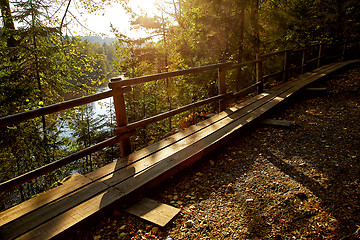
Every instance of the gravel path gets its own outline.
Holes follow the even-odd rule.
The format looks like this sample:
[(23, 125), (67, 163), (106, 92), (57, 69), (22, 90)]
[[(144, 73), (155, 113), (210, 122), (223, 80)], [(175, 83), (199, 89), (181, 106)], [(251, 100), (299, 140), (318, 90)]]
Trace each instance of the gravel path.
[(246, 133), (242, 133), (222, 149), (182, 172), (155, 189), (149, 197), (156, 200), (181, 208), (181, 212), (165, 228), (159, 228), (147, 222), (120, 211), (115, 210), (111, 216), (105, 216), (97, 223), (86, 228), (78, 229), (72, 238), (85, 239), (272, 239), (360, 239), (360, 92), (353, 90), (360, 86), (360, 67), (339, 74), (319, 85), (329, 89), (326, 94), (312, 93), (297, 100), (272, 118), (294, 121), (294, 125), (289, 128), (259, 126)]

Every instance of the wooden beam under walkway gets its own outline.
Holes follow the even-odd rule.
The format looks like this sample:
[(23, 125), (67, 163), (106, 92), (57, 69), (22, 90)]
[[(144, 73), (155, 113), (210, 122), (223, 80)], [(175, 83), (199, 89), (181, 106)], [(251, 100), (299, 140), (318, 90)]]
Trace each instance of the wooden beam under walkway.
[(312, 83), (325, 77), (334, 72), (359, 61), (347, 61), (324, 66), (275, 87), (214, 116), (154, 144), (129, 155), (90, 173), (76, 176), (74, 180), (66, 181), (61, 185), (21, 204), (0, 213), (0, 239), (48, 239), (58, 235), (101, 210), (119, 201), (140, 189), (151, 186), (165, 179), (185, 167), (190, 165), (226, 142), (237, 133), (272, 109)]

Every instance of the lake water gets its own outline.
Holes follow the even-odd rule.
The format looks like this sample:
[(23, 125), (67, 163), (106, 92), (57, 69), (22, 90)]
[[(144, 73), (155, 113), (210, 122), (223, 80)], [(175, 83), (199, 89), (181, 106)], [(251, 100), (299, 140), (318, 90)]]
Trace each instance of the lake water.
[[(113, 99), (111, 97), (104, 99), (88, 104), (88, 105), (91, 109), (91, 114), (94, 119), (98, 116), (106, 116), (107, 119), (110, 119), (110, 108), (114, 106), (112, 106)], [(71, 137), (73, 130), (69, 128), (66, 122), (60, 122), (58, 126), (61, 130), (60, 137)], [(102, 87), (98, 89), (97, 93), (105, 92), (106, 91), (111, 90), (107, 87)], [(111, 109), (112, 113), (115, 109)], [(115, 118), (114, 121), (116, 121)]]
[[(96, 102), (92, 103), (93, 108), (96, 115), (108, 115), (109, 113), (109, 108), (113, 106), (111, 106), (112, 102), (112, 98), (111, 97), (109, 98), (103, 99)], [(97, 92), (98, 93), (104, 92), (110, 90), (108, 87), (101, 87), (103, 88), (99, 88)], [(112, 111), (114, 110), (113, 108)]]

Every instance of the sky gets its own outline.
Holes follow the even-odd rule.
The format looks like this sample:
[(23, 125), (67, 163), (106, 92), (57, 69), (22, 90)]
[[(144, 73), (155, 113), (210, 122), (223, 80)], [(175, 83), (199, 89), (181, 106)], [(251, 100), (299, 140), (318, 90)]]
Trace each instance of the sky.
[[(114, 33), (111, 33), (110, 23), (117, 29), (122, 33), (127, 35), (133, 38), (142, 37), (146, 35), (143, 31), (135, 30), (131, 30), (130, 21), (129, 23), (130, 16), (126, 12), (121, 5), (117, 3), (113, 3), (111, 6), (107, 6), (104, 11), (100, 11), (95, 14), (89, 14), (86, 10), (76, 9), (72, 9), (71, 12), (72, 14), (77, 16), (82, 25), (85, 25), (87, 29), (81, 27), (81, 25), (74, 22), (70, 28), (73, 35), (99, 35), (103, 34), (108, 37), (114, 37)], [(157, 11), (155, 4), (159, 2), (159, 0), (130, 0), (130, 6), (138, 12), (142, 10), (146, 12), (150, 16), (154, 15)]]

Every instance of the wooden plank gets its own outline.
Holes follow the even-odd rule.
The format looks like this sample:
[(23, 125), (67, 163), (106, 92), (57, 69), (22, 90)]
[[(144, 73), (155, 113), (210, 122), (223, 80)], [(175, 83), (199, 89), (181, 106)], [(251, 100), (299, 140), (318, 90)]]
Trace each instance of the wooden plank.
[(327, 91), (327, 88), (306, 88), (305, 91), (310, 92), (322, 92), (323, 93)]
[(166, 204), (161, 203), (157, 201), (147, 198), (142, 198), (140, 201), (125, 209), (125, 211), (136, 216), (153, 223), (163, 227), (175, 217), (180, 211), (180, 209), (171, 206)]
[(31, 212), (25, 215), (20, 218), (15, 219), (11, 222), (0, 227), (0, 236), (4, 236), (5, 239), (9, 239), (14, 238), (36, 227), (41, 225), (51, 219), (88, 200), (100, 193), (107, 190), (109, 187), (105, 184), (101, 182), (95, 182), (84, 187), (74, 192), (60, 198), (55, 201), (50, 203)]
[[(134, 173), (128, 172), (126, 173), (128, 174), (123, 175), (125, 174), (120, 174), (122, 175), (120, 179), (124, 179), (125, 176), (125, 178), (130, 176)], [(141, 170), (141, 166), (140, 168), (137, 172), (144, 170), (142, 168)], [(145, 168), (149, 166), (146, 164), (142, 166), (145, 167)], [(182, 143), (183, 146), (186, 146), (187, 143)], [(178, 147), (178, 146), (174, 146), (176, 150)], [(111, 178), (114, 176), (112, 175), (110, 178)], [(112, 182), (108, 183), (108, 184), (112, 184), (110, 183)], [(166, 152), (168, 150), (167, 148)], [(108, 176), (107, 176), (108, 178), (110, 177)], [(249, 107), (248, 105), (247, 107)], [(113, 168), (112, 170), (114, 170)], [(115, 172), (114, 174), (116, 174)]]
[(288, 51), (293, 50), (291, 49), (286, 49), (288, 50), (284, 50), (271, 53), (267, 54), (264, 54), (260, 56), (263, 58), (263, 59), (271, 57), (276, 55), (280, 55), (283, 54)]
[(61, 185), (53, 189), (47, 191), (34, 198), (28, 200), (18, 205), (4, 211), (0, 213), (0, 227), (18, 218), (36, 210), (37, 209), (46, 205), (60, 198), (65, 196), (74, 191), (90, 183), (92, 181), (80, 174), (73, 177), (71, 181), (66, 181)]
[(304, 90), (309, 91), (327, 91), (327, 88), (323, 87), (319, 88), (307, 88)]
[[(356, 62), (358, 61), (348, 61), (346, 62), (342, 62), (334, 64), (325, 65), (312, 71), (299, 76), (294, 80), (290, 82), (297, 82), (308, 81), (312, 82), (317, 80), (331, 73), (348, 65)], [(282, 87), (283, 84), (282, 84), (268, 90), (267, 92), (270, 93), (274, 93), (277, 89)], [(310, 83), (304, 83), (306, 85)]]
[(260, 120), (260, 124), (276, 126), (285, 127), (291, 127), (289, 126), (293, 125), (293, 121), (283, 120), (269, 119), (265, 119), (261, 121)]
[(288, 80), (289, 72), (288, 72), (290, 64), (291, 50), (287, 51), (286, 51), (284, 55), (284, 61), (283, 72), (284, 70), (283, 75), (283, 82), (286, 82)]
[[(187, 136), (182, 137), (178, 138), (178, 140), (171, 143), (174, 146), (167, 145), (163, 148), (155, 153), (147, 156), (142, 160), (146, 163), (141, 166), (141, 164), (132, 165), (130, 168), (134, 168), (134, 172), (143, 171), (148, 165), (146, 162), (148, 161), (154, 162), (154, 159), (160, 159), (167, 156), (169, 151), (175, 151), (180, 150), (185, 147), (192, 142), (196, 141), (209, 134), (207, 129), (202, 128), (195, 134), (193, 131), (192, 134), (193, 134), (191, 138), (187, 138)], [(113, 176), (113, 174), (116, 174), (117, 168), (115, 163), (111, 166), (107, 166), (86, 176), (95, 180), (108, 174), (110, 174), (106, 179), (115, 179), (114, 182), (110, 182), (106, 181), (107, 184), (115, 184), (117, 180)], [(216, 129), (219, 124), (223, 126), (225, 124), (229, 123), (242, 114), (246, 113), (253, 107), (252, 104), (261, 105), (263, 103), (256, 101), (251, 104), (244, 107), (241, 109), (245, 112), (238, 111), (234, 112), (239, 116), (232, 115), (226, 116), (227, 120), (224, 123), (223, 119), (219, 122), (207, 122), (207, 127), (211, 126), (211, 129)], [(288, 84), (289, 85), (297, 85), (296, 81)], [(269, 97), (264, 97), (264, 99), (271, 98), (271, 96), (267, 96)], [(125, 166), (122, 164), (118, 164), (123, 168)], [(179, 137), (182, 133), (178, 133)], [(127, 176), (122, 175), (123, 178)], [(129, 162), (135, 162), (133, 161), (126, 161)], [(149, 157), (151, 159), (145, 159)], [(199, 132), (204, 131), (201, 133)]]
[[(130, 174), (133, 170), (133, 177), (119, 181), (115, 179), (116, 172), (111, 176), (107, 172), (105, 175), (107, 179), (104, 178), (102, 184), (109, 186), (113, 184), (120, 190), (111, 199), (107, 199), (109, 204), (119, 198), (133, 191), (159, 176), (165, 172), (191, 158), (197, 157), (201, 157), (204, 153), (209, 148), (243, 126), (247, 124), (277, 104), (293, 94), (305, 85), (297, 82), (293, 82), (282, 89), (278, 90), (276, 94), (270, 95), (264, 95), (260, 98), (262, 101), (257, 100), (251, 103), (252, 108), (242, 107), (241, 109), (225, 116), (225, 117), (218, 121), (218, 119), (207, 127), (202, 129), (204, 132), (197, 131), (187, 135), (186, 139), (197, 138), (195, 135), (202, 135), (202, 137), (187, 147), (181, 147), (186, 143), (184, 137), (180, 136), (181, 140), (177, 140), (175, 144), (171, 144), (169, 150), (167, 146), (166, 149), (175, 154), (170, 154), (164, 158), (158, 155), (159, 159), (148, 151), (148, 157), (152, 156), (149, 165), (143, 164), (142, 169), (135, 169), (133, 165), (126, 168)], [(46, 232), (51, 227), (48, 223), (52, 221), (57, 221), (67, 216), (74, 220), (66, 220), (63, 225), (57, 229), (51, 231), (54, 237), (60, 229), (67, 229), (69, 225), (72, 225), (97, 211), (100, 209), (92, 206), (94, 199), (98, 199), (105, 191), (110, 191), (108, 187), (101, 186), (106, 190), (99, 189), (93, 192), (100, 192), (100, 195), (90, 196), (91, 194), (87, 193), (90, 197), (84, 198), (89, 200), (81, 201), (80, 205), (78, 205), (65, 212), (60, 212), (48, 222), (46, 222), (36, 229), (42, 229)], [(320, 73), (319, 76), (315, 76), (306, 82), (311, 82), (327, 74)], [(241, 118), (234, 118), (228, 123), (228, 118), (236, 116)], [(116, 169), (116, 164), (111, 166), (112, 170)], [(84, 207), (85, 211), (78, 207), (80, 206)], [(162, 152), (155, 149), (156, 153)], [(242, 111), (242, 115), (238, 113)], [(112, 181), (104, 181), (110, 179)]]
[[(159, 177), (164, 173), (179, 165), (184, 163), (188, 160), (193, 158), (198, 159), (202, 157), (206, 153), (206, 149), (210, 148), (213, 145), (223, 140), (242, 127), (248, 124), (253, 120), (265, 113), (268, 110), (277, 105), (277, 104), (285, 99), (284, 97), (275, 97), (269, 102), (264, 105), (259, 107), (253, 111), (239, 119), (230, 123), (219, 129), (214, 130), (213, 134), (207, 136), (199, 141), (195, 142), (187, 147), (179, 151), (175, 154), (170, 155), (161, 161), (161, 164), (155, 164), (153, 165), (145, 171), (137, 174), (129, 180), (122, 182), (115, 186), (118, 189), (123, 192), (130, 192), (134, 191), (147, 183)], [(284, 92), (284, 96), (287, 96), (292, 93)]]
[[(142, 174), (147, 172), (154, 167), (163, 166), (165, 159), (169, 159), (172, 161), (177, 158), (175, 156), (181, 152), (186, 151), (194, 146), (199, 143), (203, 141), (203, 139), (208, 137), (217, 132), (221, 129), (225, 128), (226, 130), (221, 132), (220, 136), (227, 136), (231, 129), (226, 129), (229, 124), (233, 124), (233, 120), (228, 122), (223, 120), (220, 122), (218, 122), (208, 129), (207, 130), (210, 135), (204, 133), (205, 136), (202, 136), (197, 139), (198, 135), (191, 139), (193, 143), (182, 148), (181, 144), (177, 143), (172, 145), (167, 148), (168, 154), (164, 155), (164, 160), (161, 160), (161, 164), (153, 164), (142, 170), (137, 171), (141, 169), (136, 169), (136, 173), (134, 177), (131, 178), (131, 183), (137, 179), (137, 176), (142, 176)], [(122, 182), (115, 187), (121, 187), (121, 191), (130, 191), (135, 190), (138, 186), (133, 187), (127, 186), (128, 187), (120, 186), (124, 183)], [(249, 111), (246, 115), (245, 113), (245, 119), (243, 124), (246, 124), (253, 120), (252, 118), (246, 118), (247, 114), (253, 111)], [(278, 97), (274, 97), (270, 102), (278, 102), (283, 99)], [(260, 104), (257, 108), (260, 112), (264, 112), (263, 107), (264, 104)], [(157, 172), (152, 172), (149, 176), (150, 178), (157, 176)], [(162, 156), (153, 156), (153, 162), (155, 162), (155, 159), (161, 159)], [(159, 170), (160, 175), (163, 171)], [(200, 143), (200, 147), (204, 144)], [(112, 184), (113, 184), (117, 181), (115, 180)], [(123, 182), (128, 182), (127, 180)]]
[(18, 239), (30, 240), (41, 240), (48, 239), (52, 238), (83, 220), (107, 206), (114, 202), (114, 199), (118, 199), (124, 196), (124, 194), (113, 188), (111, 188), (93, 197), (86, 201), (79, 204), (65, 212), (45, 222), (41, 225), (33, 229), (18, 237)]
[(237, 92), (233, 93), (233, 95), (235, 98), (239, 98), (247, 95), (253, 92), (257, 89), (260, 84), (263, 85), (261, 81), (260, 83), (256, 83), (252, 85)]
[[(252, 111), (252, 107), (248, 105), (235, 112), (224, 118), (220, 121), (216, 121), (209, 124), (204, 128), (189, 135), (178, 140), (158, 151), (153, 152), (139, 161), (139, 160), (130, 165), (126, 166), (127, 171), (119, 171), (124, 168), (124, 164), (120, 162), (118, 165), (122, 167), (119, 170), (117, 164), (112, 164), (110, 168), (107, 167), (88, 174), (86, 176), (94, 180), (101, 178), (101, 182), (102, 181), (110, 186), (112, 186), (122, 181), (127, 178), (132, 177), (134, 173), (138, 173), (144, 171), (148, 168), (153, 164), (156, 164), (168, 156), (184, 149), (195, 142), (200, 140), (208, 135), (212, 134), (213, 132), (240, 117), (245, 114)], [(256, 106), (261, 106), (263, 103), (259, 101), (255, 102)]]
[[(122, 196), (128, 194), (137, 189), (148, 182), (150, 178), (151, 180), (163, 173), (160, 169), (167, 170), (170, 168), (174, 167), (174, 163), (177, 164), (170, 157), (166, 157), (167, 161), (161, 160), (161, 164), (157, 164), (151, 165), (151, 171), (140, 172), (131, 178), (129, 178), (125, 181), (121, 182), (120, 184), (116, 186), (122, 194)], [(183, 152), (188, 152), (186, 153), (193, 152), (183, 149), (180, 153), (176, 154), (178, 161), (184, 161), (184, 156)], [(36, 232), (40, 232), (40, 229), (49, 229), (49, 222), (47, 222), (34, 231)], [(93, 205), (93, 199), (91, 199), (80, 205), (84, 205), (85, 209), (90, 209), (86, 206)], [(69, 224), (75, 221), (69, 221), (69, 217), (73, 217), (70, 215), (67, 220), (65, 229), (67, 229)], [(86, 211), (86, 215), (90, 215), (98, 210), (94, 209), (91, 211)], [(78, 212), (72, 209), (64, 214), (69, 215), (72, 211), (74, 215)], [(197, 143), (196, 146), (201, 146), (203, 143)], [(59, 216), (54, 219), (60, 219), (63, 216)], [(51, 232), (57, 235), (57, 230)], [(26, 238), (30, 235), (28, 234), (23, 236)], [(114, 201), (118, 198), (114, 198), (112, 200)], [(193, 144), (189, 147), (193, 148)], [(33, 234), (29, 236), (34, 237)], [(223, 129), (226, 131), (227, 133), (227, 129)], [(222, 132), (221, 135), (225, 135)], [(170, 156), (174, 158), (174, 155)], [(83, 211), (80, 209), (77, 211)], [(75, 210), (78, 206), (74, 208)], [(43, 235), (40, 237), (44, 237)], [(56, 236), (52, 235), (50, 236)], [(53, 221), (55, 220), (50, 220)]]
[[(120, 178), (122, 180), (127, 178), (133, 176), (134, 172), (128, 171), (123, 171), (119, 174), (121, 175), (119, 179), (119, 176), (115, 173), (110, 177), (111, 176), (106, 176), (111, 179), (113, 180), (111, 181), (115, 181), (112, 179), (113, 175), (117, 175), (117, 182)], [(59, 209), (63, 209), (64, 211), (64, 206), (67, 206), (65, 207), (69, 208), (69, 206), (72, 206), (68, 204), (64, 204), (63, 200), (61, 203), (61, 207), (59, 208), (58, 208), (55, 206), (51, 207), (53, 208), (55, 207), (57, 211), (52, 211), (52, 216), (55, 216), (59, 211)], [(109, 182), (105, 181), (107, 179), (101, 179), (104, 181), (103, 183), (111, 184), (111, 182), (107, 183)], [(71, 200), (70, 199), (70, 203), (74, 204), (75, 203)], [(148, 167), (148, 165), (146, 164), (142, 167)], [(45, 214), (43, 212), (42, 215), (46, 215), (47, 215), (45, 211)], [(167, 150), (165, 151), (164, 152), (165, 155)], [(82, 192), (86, 191), (84, 190), (80, 191)], [(141, 171), (140, 169), (139, 171)], [(101, 190), (103, 190), (102, 188)], [(48, 215), (47, 217), (49, 217)], [(78, 201), (78, 198), (77, 199)], [(41, 211), (40, 212), (41, 214)]]
[(226, 68), (228, 70), (229, 70), (242, 67), (245, 66), (251, 65), (256, 63), (260, 61), (263, 61), (261, 60), (252, 60), (254, 61), (249, 61), (235, 64), (228, 66), (223, 67)]
[[(297, 81), (300, 82), (306, 79), (312, 78), (321, 72), (326, 70), (329, 69), (333, 68), (335, 66), (329, 65), (325, 65), (321, 67), (318, 69), (313, 70), (315, 71), (305, 73), (305, 74), (299, 76), (292, 81), (291, 82)], [(285, 84), (281, 84), (267, 90), (268, 93), (272, 93), (276, 91), (276, 90), (280, 88)]]
[(257, 101), (269, 95), (267, 94), (262, 94), (243, 102), (239, 104), (235, 107), (229, 109), (201, 122), (186, 129), (154, 144), (138, 151), (133, 153), (130, 155), (115, 162), (109, 164), (105, 166), (90, 173), (86, 174), (87, 177), (95, 181), (100, 179), (103, 177), (113, 173), (127, 167), (131, 164), (136, 162), (143, 161), (154, 153), (164, 150), (170, 145), (174, 144), (188, 137), (193, 135), (197, 132), (202, 130), (215, 123), (225, 118), (229, 117), (233, 114), (238, 110), (252, 104)]

